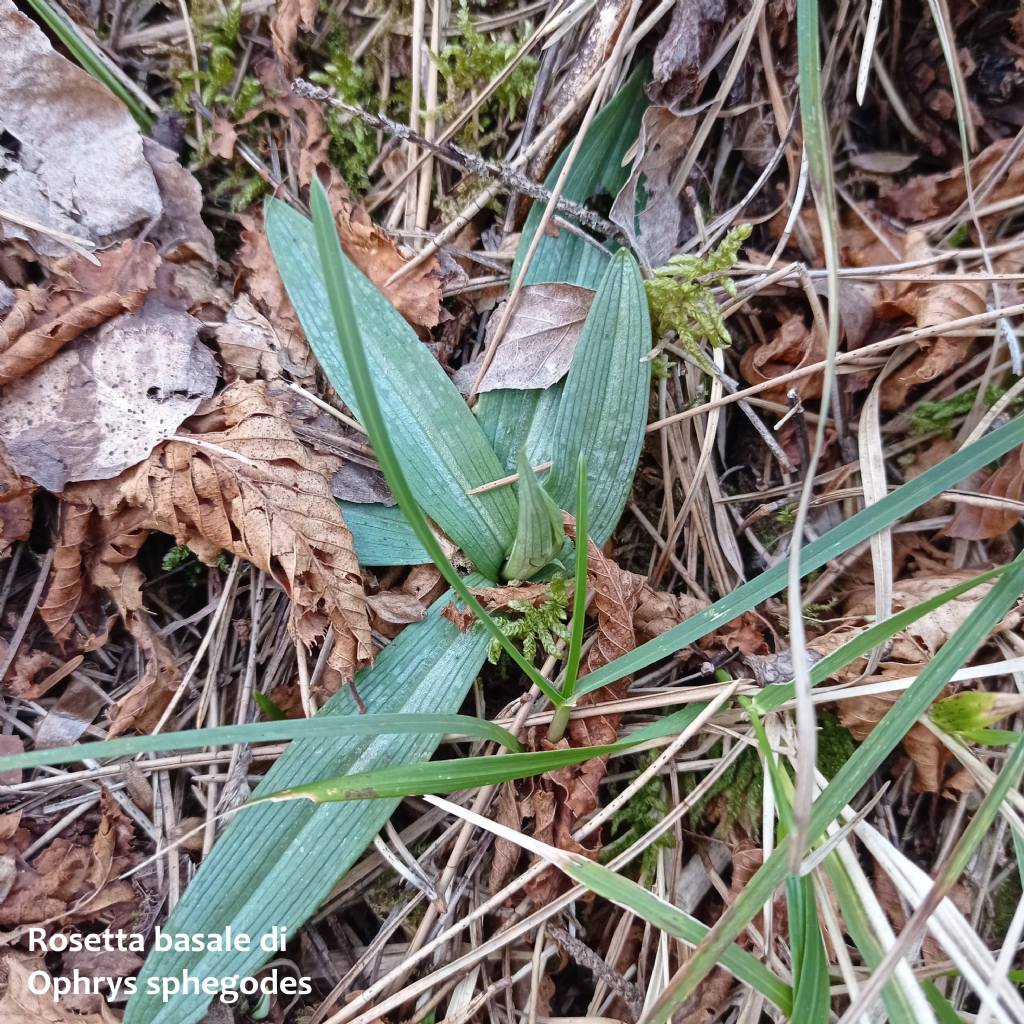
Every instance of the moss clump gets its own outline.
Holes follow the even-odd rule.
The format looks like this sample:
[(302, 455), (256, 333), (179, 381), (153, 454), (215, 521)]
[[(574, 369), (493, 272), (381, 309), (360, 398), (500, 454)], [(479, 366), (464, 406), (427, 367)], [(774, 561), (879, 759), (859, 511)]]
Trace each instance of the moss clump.
[[(952, 425), (955, 419), (969, 414), (975, 403), (979, 389), (975, 387), (943, 400), (931, 402), (920, 402), (915, 409), (912, 420), (913, 431), (920, 433), (941, 432), (948, 437), (952, 437)], [(990, 384), (985, 394), (985, 406), (990, 407), (1005, 393), (1005, 389)]]
[[(511, 639), (521, 641), (523, 655), (529, 661), (534, 661), (539, 646), (549, 656), (558, 656), (564, 643), (568, 642), (570, 636), (567, 621), (567, 587), (565, 577), (556, 577), (551, 581), (548, 594), (538, 606), (522, 600), (513, 600), (508, 603), (509, 610), (518, 614), (514, 617), (495, 613), (494, 618), (505, 635)], [(491, 640), (488, 651), (488, 660), (493, 664), (498, 664), (503, 649), (497, 640)]]
[[(656, 775), (635, 793), (631, 799), (613, 816), (610, 825), (613, 838), (601, 851), (600, 857), (601, 863), (606, 863), (656, 826), (667, 816), (669, 808), (664, 798), (662, 781)], [(650, 879), (654, 874), (658, 849), (675, 847), (675, 839), (671, 832), (666, 832), (642, 852), (639, 864), (626, 869), (639, 879)], [(658, 757), (658, 752), (654, 751), (642, 755), (638, 758), (640, 771), (645, 770)]]
[(716, 283), (732, 296), (736, 294), (734, 282), (725, 275), (736, 263), (741, 245), (750, 236), (751, 226), (744, 224), (732, 228), (714, 251), (704, 256), (681, 254), (672, 257), (666, 265), (655, 270), (645, 284), (655, 337), (661, 337), (671, 331), (675, 332), (681, 344), (703, 364), (704, 358), (699, 349), (700, 342), (706, 337), (715, 347), (729, 347), (731, 340), (710, 287)]
[[(449, 117), (463, 104), (465, 97), (489, 84), (511, 61), (522, 46), (522, 39), (490, 38), (475, 27), (470, 16), (468, 5), (463, 1), (456, 17), (460, 41), (451, 43), (433, 57), (446, 86), (446, 113)], [(460, 141), (467, 144), (480, 144), (481, 137), (495, 132), (503, 117), (513, 121), (532, 94), (538, 65), (535, 58), (526, 55), (475, 114), (473, 120), (462, 132)]]

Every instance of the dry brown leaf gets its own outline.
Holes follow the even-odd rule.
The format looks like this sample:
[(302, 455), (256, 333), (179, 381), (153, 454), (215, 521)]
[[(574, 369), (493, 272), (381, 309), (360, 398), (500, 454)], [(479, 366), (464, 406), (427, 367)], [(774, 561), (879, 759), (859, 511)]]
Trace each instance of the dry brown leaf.
[[(161, 202), (152, 171), (143, 156), (142, 133), (124, 105), (94, 77), (55, 52), (43, 32), (9, 0), (0, 0), (0, 108), (3, 112), (4, 145), (0, 150), (0, 206), (31, 220), (102, 246), (120, 238), (134, 225), (152, 220), (161, 213)], [(64, 256), (67, 248), (53, 238), (0, 219), (0, 238), (25, 238), (36, 253), (48, 256)]]
[(0, 434), (17, 469), (53, 492), (61, 491), (69, 481), (107, 479), (145, 458), (160, 441), (173, 434), (178, 427), (215, 388), (217, 377), (215, 358), (199, 339), (200, 321), (149, 296), (140, 310), (110, 320), (88, 337), (81, 338), (28, 375), (5, 387), (0, 405)]
[(80, 845), (63, 836), (55, 839), (29, 864), (22, 859), (22, 853), (34, 839), (28, 830), (17, 822), (9, 822), (0, 841), (0, 855), (14, 857), (16, 873), (9, 895), (0, 906), (0, 927), (9, 931), (58, 917), (62, 923), (102, 921), (115, 928), (128, 925), (139, 911), (139, 895), (132, 883), (117, 877), (135, 863), (134, 826), (107, 791), (101, 789), (99, 822), (95, 833), (88, 845)]
[(34, 482), (18, 474), (10, 460), (4, 445), (0, 441), (0, 561), (9, 556), (14, 543), (28, 539), (31, 531), (33, 516), (33, 495), (38, 488)]
[[(801, 314), (787, 314), (776, 331), (765, 343), (753, 344), (743, 352), (740, 364), (741, 375), (750, 384), (759, 384), (789, 372), (805, 364), (820, 361), (824, 356), (824, 348), (815, 330), (807, 326)], [(822, 375), (816, 374), (790, 383), (767, 389), (760, 397), (785, 404), (787, 392), (794, 387), (805, 401), (821, 397)]]
[(209, 146), (209, 150), (211, 154), (225, 160), (231, 160), (234, 154), (234, 150), (237, 140), (237, 130), (229, 119), (219, 116), (214, 116), (212, 124), (212, 136)]
[(269, 320), (256, 309), (249, 295), (243, 294), (238, 297), (227, 311), (224, 323), (215, 328), (215, 339), (223, 361), (226, 382), (230, 383), (238, 379), (249, 381), (260, 379), (273, 380), (280, 378), (284, 369), (297, 380), (308, 379), (312, 372), (310, 353), (304, 342), (297, 352), (302, 361), (296, 365), (283, 341)]
[(646, 89), (652, 102), (664, 105), (679, 114), (691, 105), (690, 101), (701, 85), (701, 66), (710, 54), (726, 14), (725, 0), (686, 0), (675, 5), (669, 27), (656, 46), (652, 70), (652, 82)]
[[(248, 295), (259, 303), (275, 335), (276, 362), (286, 368), (298, 383), (307, 385), (313, 382), (316, 364), (278, 272), (263, 225), (262, 216), (254, 217), (242, 216), (241, 246), (237, 258), (245, 274)], [(251, 367), (251, 353), (245, 353), (242, 368)], [(248, 379), (248, 370), (236, 368), (236, 376)], [(261, 370), (276, 371), (273, 363), (261, 364)], [(244, 305), (240, 311), (243, 318), (247, 315)]]
[(308, 33), (314, 28), (316, 16), (319, 8), (319, 0), (278, 0), (277, 12), (271, 20), (271, 34), (275, 52), (287, 77), (292, 78), (301, 70), (301, 66), (296, 60), (294, 51), (300, 28)]
[(98, 267), (76, 253), (57, 262), (46, 287), (32, 285), (16, 293), (16, 303), (0, 327), (0, 387), (11, 383), (45, 362), (80, 335), (122, 313), (139, 309), (154, 283), (160, 257), (153, 245), (129, 240), (98, 256)]
[(163, 213), (148, 234), (156, 242), (164, 260), (174, 263), (185, 262), (194, 258), (213, 265), (217, 261), (213, 235), (202, 220), (203, 193), (199, 182), (179, 161), (175, 152), (152, 139), (146, 138), (143, 142), (144, 155), (152, 170), (159, 189)]
[(408, 257), (401, 252), (396, 242), (372, 220), (363, 208), (352, 204), (333, 189), (330, 193), (342, 247), (345, 253), (406, 319), (415, 327), (432, 328), (441, 321), (442, 282), (439, 262), (432, 256), (393, 284), (387, 284), (390, 277), (408, 262)]
[(75, 1012), (70, 1005), (71, 1001), (57, 1000), (49, 993), (35, 995), (30, 986), (30, 979), (34, 972), (48, 973), (46, 963), (41, 959), (29, 958), (13, 950), (7, 950), (0, 961), (0, 968), (6, 976), (6, 986), (0, 1002), (0, 1024), (116, 1024), (121, 1019), (101, 1000), (97, 1012), (83, 1013)]
[[(937, 793), (942, 792), (945, 770), (951, 756), (943, 743), (923, 725), (916, 722), (903, 737), (902, 746), (912, 764), (914, 774), (913, 787), (916, 792)], [(863, 742), (899, 698), (900, 693), (865, 695), (839, 701), (837, 705), (839, 720), (850, 732), (857, 742)], [(905, 667), (901, 666), (883, 665), (882, 671), (864, 679), (865, 683), (879, 682), (906, 675)]]
[[(692, 211), (686, 204), (685, 193), (678, 181), (679, 164), (692, 139), (697, 121), (696, 115), (678, 116), (666, 107), (650, 106), (644, 113), (637, 145), (637, 154), (629, 177), (614, 201), (610, 214), (611, 220), (622, 228), (635, 249), (643, 253), (649, 265), (656, 267), (665, 263), (684, 237), (690, 237), (695, 227)], [(644, 198), (641, 211), (637, 211), (638, 191)], [(710, 0), (717, 5), (721, 0)]]
[[(1011, 508), (995, 508), (964, 504), (957, 504), (951, 521), (943, 532), (948, 536), (968, 540), (988, 540), (1004, 535), (1020, 521), (1021, 512)], [(1005, 498), (1020, 502), (1024, 496), (1024, 445), (1009, 454), (1003, 464), (984, 481), (978, 489), (981, 493), (991, 497)]]
[[(103, 576), (116, 562), (110, 551), (148, 529), (170, 534), (211, 565), (224, 550), (252, 562), (281, 584), (292, 600), (289, 629), (293, 637), (307, 646), (323, 637), (329, 625), (334, 627), (335, 643), (328, 663), (347, 680), (371, 659), (372, 647), (360, 572), (350, 535), (330, 491), (330, 478), (338, 462), (312, 453), (296, 437), (279, 408), (266, 397), (266, 384), (239, 382), (228, 387), (191, 423), (192, 432), (160, 445), (147, 460), (110, 481), (71, 485), (63, 495), (67, 507), (88, 518), (75, 534), (89, 539), (89, 572), (100, 573), (101, 585), (135, 588), (122, 571)], [(68, 615), (81, 588), (81, 544), (77, 567), (70, 553), (62, 553), (42, 611), (52, 628)], [(121, 597), (125, 607), (131, 607), (133, 599)]]
[[(481, 393), (501, 389), (545, 389), (553, 385), (567, 373), (595, 293), (590, 289), (562, 283), (526, 285), (522, 290), (504, 334), (478, 389)], [(489, 347), (502, 314), (503, 304), (489, 319), (486, 343)]]
[[(910, 664), (919, 663), (934, 655), (952, 634), (960, 627), (977, 604), (991, 589), (992, 583), (985, 583), (945, 603), (933, 611), (923, 616), (896, 637), (887, 660), (900, 661)], [(893, 613), (904, 610), (938, 595), (944, 591), (975, 576), (976, 572), (953, 572), (943, 575), (925, 576), (921, 575), (896, 582), (893, 588)], [(874, 592), (872, 587), (858, 587), (851, 591), (844, 605), (844, 615), (854, 617), (868, 617), (874, 615)], [(1020, 612), (1013, 609), (995, 629), (1014, 629), (1020, 622)]]

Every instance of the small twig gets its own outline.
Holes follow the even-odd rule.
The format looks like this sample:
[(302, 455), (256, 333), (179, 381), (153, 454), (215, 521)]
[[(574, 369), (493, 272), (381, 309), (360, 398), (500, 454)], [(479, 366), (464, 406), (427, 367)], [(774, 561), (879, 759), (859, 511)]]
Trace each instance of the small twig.
[[(404, 125), (380, 114), (373, 114), (338, 99), (322, 88), (316, 86), (304, 79), (298, 78), (292, 82), (293, 91), (305, 98), (324, 103), (349, 113), (370, 127), (384, 131), (399, 139), (429, 150), (443, 160), (472, 174), (496, 179), (511, 190), (544, 201), (550, 200), (552, 191), (506, 164), (494, 163), (474, 154), (451, 142), (437, 143)], [(578, 222), (611, 238), (621, 238), (621, 231), (612, 223), (581, 204), (559, 197), (555, 207), (575, 218)]]
[[(488, 492), (518, 482), (519, 478), (519, 473), (514, 473), (471, 489), (466, 492), (467, 495), (473, 495)], [(534, 466), (532, 471), (536, 474), (546, 471), (552, 467), (553, 462), (549, 461)]]

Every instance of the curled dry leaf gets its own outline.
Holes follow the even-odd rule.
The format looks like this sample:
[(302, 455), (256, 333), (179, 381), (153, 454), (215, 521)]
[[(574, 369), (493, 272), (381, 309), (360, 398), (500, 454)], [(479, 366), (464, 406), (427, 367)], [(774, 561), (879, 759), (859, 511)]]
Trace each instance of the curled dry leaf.
[(56, 1001), (50, 993), (36, 994), (33, 990), (38, 984), (29, 985), (32, 975), (37, 972), (48, 973), (44, 960), (27, 957), (9, 948), (0, 961), (0, 968), (6, 976), (6, 986), (0, 1001), (0, 1024), (117, 1024), (120, 1018), (113, 1013), (102, 1000), (97, 1012), (81, 1013), (73, 1011), (66, 1000)]
[[(549, 388), (567, 373), (595, 293), (590, 289), (562, 283), (526, 285), (522, 290), (499, 345), (478, 389), (480, 393), (501, 389), (531, 390)], [(502, 317), (503, 303), (489, 319), (486, 345), (491, 345), (493, 335)]]
[[(223, 361), (225, 377), (229, 383), (235, 380), (251, 381), (259, 379), (277, 380), (285, 370), (297, 380), (308, 380), (314, 371), (309, 349), (298, 335), (280, 335), (268, 319), (256, 309), (249, 295), (241, 294), (227, 311), (224, 322), (215, 328), (215, 340)], [(289, 340), (293, 342), (289, 351)], [(254, 281), (257, 295), (259, 290)], [(298, 363), (292, 356), (298, 356)]]
[(95, 834), (86, 846), (61, 836), (56, 838), (28, 863), (21, 856), (35, 838), (13, 814), (0, 819), (0, 857), (11, 857), (15, 864), (15, 873), (9, 893), (0, 906), (0, 927), (8, 931), (56, 918), (65, 923), (92, 921), (103, 921), (114, 928), (128, 926), (139, 911), (139, 898), (133, 883), (117, 878), (135, 862), (134, 826), (107, 791), (102, 789), (100, 799), (100, 816)]
[[(954, 320), (983, 312), (986, 307), (988, 288), (986, 283), (945, 281), (932, 284), (915, 283), (900, 289), (894, 297), (882, 306), (884, 316), (901, 312), (912, 316), (918, 328), (935, 328)], [(962, 364), (974, 343), (974, 338), (968, 335), (939, 335), (922, 339), (918, 343), (919, 353), (904, 366), (887, 377), (881, 386), (881, 405), (888, 410), (903, 408), (911, 388), (934, 380), (954, 367)], [(905, 251), (906, 259), (915, 259), (930, 254), (930, 248), (921, 233), (916, 232), (908, 236)]]
[[(957, 504), (951, 521), (944, 531), (948, 536), (968, 540), (990, 540), (1005, 534), (1020, 521), (1022, 511), (1012, 508), (995, 508), (964, 504)], [(1024, 496), (1024, 447), (1020, 447), (1009, 454), (1003, 464), (986, 478), (979, 489), (982, 494), (996, 498), (1004, 498), (1019, 502)]]
[[(915, 723), (902, 739), (903, 749), (912, 763), (914, 776), (913, 787), (916, 792), (939, 793), (943, 788), (943, 781), (950, 754), (942, 742), (922, 724)], [(856, 697), (838, 702), (838, 714), (841, 724), (850, 731), (856, 741), (863, 742), (899, 698), (899, 693), (883, 693)], [(865, 683), (879, 683), (906, 675), (905, 666), (883, 665), (881, 671), (866, 678)]]
[[(789, 372), (805, 364), (820, 361), (824, 356), (824, 346), (816, 331), (807, 325), (801, 314), (787, 314), (774, 334), (766, 342), (753, 344), (742, 355), (740, 365), (741, 375), (750, 384), (759, 384)], [(821, 395), (822, 379), (819, 373), (790, 383), (767, 389), (761, 397), (784, 404), (790, 388), (796, 388), (804, 400), (816, 399)]]
[(31, 531), (33, 515), (33, 496), (37, 488), (34, 482), (20, 475), (11, 462), (4, 445), (0, 442), (0, 560), (9, 556), (14, 543), (28, 539)]
[[(642, 254), (651, 267), (663, 265), (677, 247), (684, 233), (688, 235), (694, 228), (693, 215), (685, 204), (682, 183), (677, 181), (680, 162), (692, 139), (697, 121), (696, 115), (678, 116), (666, 107), (652, 105), (644, 113), (637, 145), (637, 153), (629, 178), (615, 199), (610, 214), (611, 220), (622, 228), (635, 249)], [(637, 210), (638, 197), (642, 197), (642, 209)], [(680, 4), (677, 10), (690, 5)]]
[[(162, 208), (155, 176), (144, 157), (141, 132), (124, 105), (92, 76), (54, 51), (43, 32), (9, 0), (0, 0), (0, 108), (3, 112), (4, 145), (0, 150), (0, 207), (48, 227), (103, 245), (121, 236), (134, 225), (157, 218)], [(36, 253), (47, 256), (64, 256), (67, 247), (50, 237), (0, 219), (0, 237), (26, 239)]]
[(300, 28), (307, 32), (312, 31), (319, 7), (319, 0), (281, 0), (277, 5), (277, 12), (271, 20), (271, 34), (275, 53), (286, 75), (291, 79), (299, 72), (301, 65), (297, 62), (294, 51)]
[[(211, 565), (224, 550), (251, 562), (277, 581), (292, 599), (289, 630), (296, 641), (309, 645), (322, 638), (331, 625), (336, 639), (328, 663), (346, 680), (370, 661), (372, 649), (366, 605), (351, 536), (329, 489), (336, 460), (311, 453), (297, 438), (279, 408), (267, 398), (265, 383), (237, 383), (225, 389), (191, 425), (192, 431), (158, 447), (148, 459), (113, 480), (72, 485), (62, 497), (89, 517), (86, 536), (104, 538), (110, 548), (142, 531), (157, 530), (175, 537)], [(58, 601), (56, 571), (50, 593), (66, 615), (74, 599)], [(63, 581), (60, 593), (73, 595), (73, 588)], [(112, 563), (108, 556), (97, 564), (101, 570)]]
[(83, 333), (125, 312), (138, 310), (154, 283), (160, 257), (152, 244), (127, 241), (98, 256), (100, 266), (95, 265), (76, 253), (58, 261), (46, 286), (30, 285), (16, 293), (14, 306), (0, 327), (0, 386), (6, 386), (45, 362)]
[(702, 84), (701, 67), (713, 47), (726, 14), (725, 0), (684, 0), (675, 4), (668, 29), (655, 49), (652, 72), (652, 81), (646, 90), (652, 102), (663, 105), (680, 115)]
[(114, 318), (4, 389), (0, 409), (0, 435), (17, 470), (52, 491), (61, 491), (68, 482), (111, 478), (147, 456), (154, 446), (170, 435), (213, 391), (217, 377), (214, 357), (199, 340), (199, 321), (150, 295), (138, 311)]

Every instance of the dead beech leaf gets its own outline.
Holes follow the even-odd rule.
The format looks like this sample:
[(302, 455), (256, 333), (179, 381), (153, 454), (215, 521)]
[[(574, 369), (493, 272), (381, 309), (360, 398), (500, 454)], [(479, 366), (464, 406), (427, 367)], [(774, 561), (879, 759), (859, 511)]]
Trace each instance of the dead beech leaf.
[[(0, 0), (0, 109), (3, 113), (4, 146), (0, 147), (0, 206), (38, 223), (102, 245), (119, 238), (134, 225), (158, 217), (162, 204), (152, 171), (144, 158), (141, 132), (124, 105), (91, 75), (55, 52), (43, 32), (9, 0)], [(65, 256), (67, 248), (53, 238), (0, 220), (0, 237), (26, 239), (36, 253), (47, 256)]]
[(139, 911), (140, 897), (134, 885), (117, 877), (135, 863), (134, 826), (107, 791), (101, 789), (99, 821), (91, 841), (82, 845), (62, 836), (55, 839), (28, 863), (21, 856), (33, 839), (28, 829), (17, 826), (0, 840), (0, 855), (14, 856), (17, 872), (7, 899), (0, 905), (0, 926), (8, 932), (57, 917), (64, 923), (103, 921), (113, 928), (127, 927)]
[(162, 215), (149, 234), (158, 243), (163, 260), (175, 263), (183, 262), (196, 257), (211, 265), (217, 263), (213, 235), (202, 220), (203, 193), (199, 182), (180, 162), (172, 150), (147, 137), (143, 142), (143, 152), (157, 182), (162, 208)]
[[(173, 536), (211, 565), (224, 550), (252, 562), (279, 583), (292, 600), (289, 629), (293, 637), (307, 646), (323, 637), (329, 625), (334, 627), (335, 641), (328, 663), (347, 680), (371, 659), (372, 646), (360, 571), (349, 532), (329, 488), (337, 461), (311, 452), (296, 437), (279, 407), (268, 399), (265, 384), (236, 382), (219, 395), (190, 425), (192, 430), (160, 445), (147, 460), (110, 481), (74, 484), (62, 495), (66, 504), (92, 514), (87, 536), (113, 541), (153, 529)], [(53, 601), (66, 611), (71, 601)]]
[(217, 377), (214, 357), (198, 339), (199, 322), (189, 314), (170, 308), (151, 295), (138, 311), (120, 316), (102, 325), (93, 335), (79, 340), (3, 390), (0, 403), (0, 434), (18, 471), (57, 493), (69, 482), (110, 478), (146, 457), (155, 445), (170, 435), (213, 391)]
[(214, 116), (212, 124), (212, 137), (209, 148), (211, 154), (225, 160), (231, 160), (234, 154), (234, 150), (237, 139), (237, 130), (229, 119), (219, 116)]
[[(913, 766), (914, 777), (913, 787), (916, 792), (939, 793), (943, 790), (943, 780), (950, 755), (943, 743), (923, 725), (915, 723), (902, 739), (902, 746)], [(854, 697), (837, 702), (838, 714), (841, 724), (848, 729), (856, 741), (863, 742), (898, 699), (900, 693), (881, 693)], [(882, 671), (866, 678), (865, 683), (883, 682), (887, 679), (898, 678), (906, 674), (902, 666), (883, 665)]]
[(278, 0), (277, 12), (271, 20), (271, 34), (275, 53), (286, 75), (291, 79), (299, 72), (301, 65), (296, 60), (294, 51), (300, 27), (305, 32), (313, 31), (320, 0)]
[(298, 353), (303, 360), (299, 365), (292, 361), (286, 346), (268, 319), (259, 312), (248, 295), (243, 294), (238, 297), (227, 311), (224, 322), (215, 328), (215, 340), (223, 361), (227, 383), (238, 379), (249, 381), (260, 379), (275, 380), (286, 370), (298, 379), (309, 378), (311, 370), (308, 347)]
[[(522, 290), (504, 334), (478, 390), (484, 392), (502, 389), (526, 390), (549, 388), (567, 373), (595, 293), (590, 289), (562, 283), (526, 285)], [(491, 346), (493, 334), (501, 317), (502, 304), (489, 320), (486, 344)]]
[[(260, 376), (271, 380), (279, 367), (285, 368), (299, 384), (307, 385), (313, 382), (316, 364), (276, 267), (261, 217), (242, 216), (241, 245), (237, 259), (244, 272), (249, 295), (262, 306), (262, 312), (274, 334), (274, 342), (264, 339), (268, 345), (272, 345), (277, 357), (274, 362), (260, 360)], [(243, 303), (229, 319), (233, 328), (236, 319), (251, 328), (243, 335), (228, 329), (227, 342), (243, 347), (249, 342), (257, 343), (251, 330), (261, 327), (249, 317), (247, 308)], [(234, 366), (234, 375), (248, 380), (252, 372), (252, 353), (235, 351), (231, 355), (241, 358), (241, 366)], [(218, 342), (222, 336), (218, 330)]]
[(674, 6), (671, 20), (667, 30), (655, 49), (651, 83), (646, 89), (652, 102), (664, 105), (677, 114), (681, 114), (701, 85), (701, 66), (710, 53), (726, 14), (725, 0), (688, 0)]
[(48, 973), (44, 960), (28, 957), (10, 948), (0, 961), (0, 969), (6, 976), (6, 987), (0, 1002), (0, 1024), (116, 1024), (120, 1020), (101, 999), (98, 1012), (82, 1013), (73, 1011), (65, 1000), (55, 1000), (51, 993), (35, 994), (30, 987), (30, 979), (34, 972)]
[(138, 310), (154, 283), (160, 258), (153, 245), (129, 240), (98, 256), (100, 266), (95, 266), (78, 253), (57, 261), (47, 286), (32, 285), (16, 293), (16, 303), (0, 327), (0, 386), (8, 385), (48, 360), (81, 334), (125, 312)]
[[(611, 220), (622, 228), (635, 249), (643, 253), (648, 263), (655, 267), (662, 265), (678, 246), (684, 233), (688, 237), (694, 226), (692, 213), (685, 204), (681, 183), (677, 182), (679, 163), (692, 139), (697, 121), (696, 115), (678, 116), (665, 106), (650, 106), (643, 115), (635, 158), (629, 178), (615, 199), (610, 214)], [(642, 209), (637, 211), (638, 193), (644, 197)]]
[[(820, 361), (824, 356), (824, 348), (815, 330), (808, 327), (801, 314), (788, 314), (782, 321), (776, 332), (764, 343), (753, 344), (743, 352), (740, 364), (741, 375), (750, 384), (759, 384), (789, 372), (805, 364)], [(794, 387), (805, 401), (821, 397), (822, 375), (816, 374), (790, 383), (769, 388), (761, 395), (768, 400), (785, 403), (787, 391)]]
[[(1020, 521), (1021, 512), (1011, 508), (994, 508), (963, 504), (957, 504), (951, 521), (943, 532), (948, 536), (968, 540), (988, 540), (1004, 535)], [(984, 481), (979, 489), (981, 493), (988, 496), (1020, 501), (1024, 495), (1024, 447), (1020, 447), (1008, 455), (1003, 464)]]
[[(917, 664), (934, 655), (952, 634), (960, 627), (977, 604), (991, 589), (992, 583), (985, 583), (945, 603), (933, 611), (923, 616), (894, 638), (893, 646), (886, 660)], [(971, 572), (952, 572), (944, 575), (918, 576), (895, 582), (893, 589), (893, 613), (904, 610), (929, 599), (975, 575)], [(872, 587), (859, 587), (851, 591), (844, 607), (844, 615), (867, 617), (874, 614), (874, 592)], [(994, 630), (1015, 629), (1020, 621), (1020, 612), (1014, 608)]]
[(372, 220), (362, 207), (351, 204), (334, 189), (330, 194), (343, 251), (414, 327), (433, 328), (441, 321), (442, 277), (438, 260), (433, 256), (391, 285), (386, 284), (390, 277), (408, 262), (408, 257), (401, 252), (396, 242)]
[(33, 496), (37, 488), (36, 484), (18, 473), (11, 462), (4, 445), (0, 441), (0, 561), (9, 556), (14, 543), (28, 539), (31, 531), (33, 516)]

